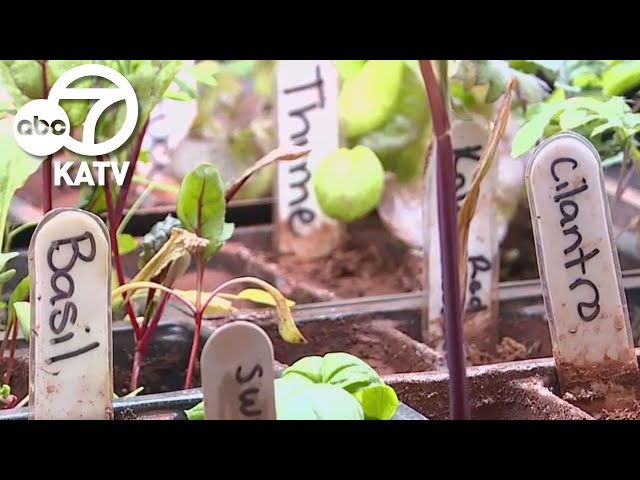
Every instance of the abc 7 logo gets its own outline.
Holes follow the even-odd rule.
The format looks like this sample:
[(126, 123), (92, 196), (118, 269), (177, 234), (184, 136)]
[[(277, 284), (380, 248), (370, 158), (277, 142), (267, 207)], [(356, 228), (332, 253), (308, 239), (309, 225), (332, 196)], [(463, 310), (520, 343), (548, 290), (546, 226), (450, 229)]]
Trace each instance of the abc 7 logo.
[[(45, 157), (56, 153), (63, 147), (80, 155), (89, 156), (105, 155), (114, 151), (127, 141), (135, 129), (138, 118), (138, 104), (135, 92), (128, 80), (118, 72), (104, 65), (89, 64), (76, 67), (64, 73), (51, 88), (47, 99), (34, 100), (24, 105), (16, 114), (13, 127), (16, 140), (21, 148), (32, 155)], [(123, 100), (126, 105), (126, 117), (120, 130), (112, 139), (99, 143), (95, 143), (96, 125), (102, 113), (113, 104)], [(59, 105), (60, 101), (69, 99), (92, 99), (97, 100), (88, 113), (84, 123), (82, 141), (72, 138), (70, 121), (64, 109)], [(102, 77), (114, 83), (117, 88), (66, 88), (81, 77)]]

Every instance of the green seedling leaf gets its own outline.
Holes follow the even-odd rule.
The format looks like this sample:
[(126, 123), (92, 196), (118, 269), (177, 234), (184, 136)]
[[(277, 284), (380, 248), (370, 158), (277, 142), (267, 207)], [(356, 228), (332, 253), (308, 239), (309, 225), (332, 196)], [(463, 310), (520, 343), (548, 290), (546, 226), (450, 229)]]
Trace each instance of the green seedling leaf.
[(512, 143), (511, 154), (512, 158), (518, 158), (535, 146), (535, 145), (544, 135), (545, 129), (555, 116), (562, 108), (563, 103), (554, 103), (543, 106), (538, 114), (525, 123), (515, 136)]
[[(0, 272), (2, 272), (5, 268), (8, 262), (13, 259), (19, 256), (19, 252), (11, 252), (9, 253), (0, 253)], [(3, 281), (1, 275), (0, 276), (0, 285), (4, 283), (10, 279), (13, 275), (9, 278)], [(14, 273), (15, 275), (15, 270), (12, 270)], [(3, 273), (7, 273), (9, 272), (5, 272)]]
[[(264, 290), (251, 288), (242, 291), (235, 295), (222, 293), (218, 296), (220, 297), (232, 300), (247, 300), (259, 304), (276, 307), (277, 305), (271, 294)], [(286, 303), (289, 307), (293, 307), (296, 303), (292, 300), (286, 299)]]
[(10, 386), (6, 384), (2, 384), (0, 388), (0, 398), (5, 399), (11, 394), (11, 390)]
[[(17, 309), (15, 309), (15, 304), (19, 302), (27, 302), (30, 297), (30, 283), (29, 278), (27, 275), (18, 283), (11, 293), (8, 303), (8, 317), (7, 328), (10, 327), (13, 322), (14, 317), (18, 315)], [(26, 340), (29, 340), (29, 328), (24, 329), (24, 325), (20, 324), (21, 329)]]
[(627, 60), (612, 67), (603, 74), (602, 81), (602, 90), (605, 95), (612, 96), (622, 95), (639, 87), (640, 87), (640, 60)]
[(125, 255), (134, 252), (137, 248), (137, 241), (132, 235), (128, 234), (118, 234), (117, 237), (118, 247), (120, 255)]
[[(0, 120), (0, 232), (5, 232), (10, 204), (16, 191), (25, 185), (27, 180), (41, 165), (43, 158), (30, 155), (20, 148), (15, 139), (13, 132), (12, 119), (8, 118)], [(2, 251), (3, 243), (5, 235), (0, 235), (0, 251)]]
[(183, 179), (178, 197), (177, 210), (178, 217), (186, 229), (207, 240), (209, 244), (205, 250), (205, 258), (209, 258), (215, 254), (224, 243), (223, 239), (226, 205), (224, 193), (224, 184), (217, 168), (211, 164), (203, 163), (198, 166)]
[(138, 157), (138, 161), (144, 164), (148, 164), (151, 160), (151, 155), (149, 150), (144, 150), (142, 151), (141, 151)]
[(370, 420), (391, 420), (395, 414), (399, 401), (396, 392), (389, 386), (385, 384), (374, 384), (359, 390), (352, 395), (360, 402), (365, 413), (365, 419)]
[(144, 236), (139, 261), (139, 268), (142, 268), (160, 249), (167, 241), (171, 235), (171, 231), (175, 228), (182, 228), (182, 222), (178, 219), (169, 214), (165, 219), (153, 225), (150, 231)]
[[(185, 92), (168, 90), (164, 93), (163, 98), (171, 100), (182, 101), (189, 101), (194, 99), (195, 98)], [(142, 162), (145, 163), (147, 162)]]
[(352, 355), (342, 352), (328, 353), (323, 357), (313, 356), (304, 358), (296, 362), (285, 370), (281, 377), (282, 381), (294, 381), (306, 388), (304, 383), (311, 380), (315, 384), (325, 384), (340, 388), (352, 395), (362, 405), (364, 417), (374, 419), (385, 419), (392, 418), (396, 411), (399, 404), (397, 397), (384, 389), (369, 392), (365, 394), (360, 392), (373, 386), (386, 386), (375, 370), (364, 361)]
[(185, 414), (188, 420), (204, 420), (204, 402), (201, 402), (196, 405), (190, 409), (184, 411)]
[[(364, 420), (365, 416), (361, 405), (356, 398), (341, 388), (327, 384), (312, 384), (292, 391), (286, 396), (282, 397), (276, 402), (277, 420)], [(276, 383), (285, 381), (282, 379), (277, 379)]]
[(30, 306), (30, 302), (16, 302), (13, 306), (15, 310), (19, 326), (25, 339), (29, 340), (30, 336), (30, 327), (31, 321)]

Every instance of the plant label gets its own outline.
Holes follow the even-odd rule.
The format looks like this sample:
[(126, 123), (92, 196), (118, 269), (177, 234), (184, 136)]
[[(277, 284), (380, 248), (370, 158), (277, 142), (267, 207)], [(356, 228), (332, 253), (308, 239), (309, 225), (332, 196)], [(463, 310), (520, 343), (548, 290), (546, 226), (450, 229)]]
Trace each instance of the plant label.
[(603, 174), (599, 154), (587, 140), (571, 132), (563, 132), (543, 142), (533, 153), (526, 172), (526, 181), (534, 231), (538, 265), (542, 282), (545, 305), (551, 332), (557, 371), (563, 393), (570, 399), (594, 409), (616, 408), (630, 404), (635, 400), (640, 379), (625, 296), (622, 285), (617, 249), (613, 240), (609, 208), (604, 186)]
[(29, 397), (32, 419), (113, 419), (113, 397), (111, 307), (111, 255), (109, 237), (105, 226), (100, 218), (86, 211), (65, 208), (53, 210), (46, 215), (35, 230), (29, 251), (29, 268), (31, 291), (30, 391)]
[[(489, 346), (494, 339), (498, 305), (497, 301), (499, 264), (496, 207), (494, 194), (497, 182), (496, 161), (482, 181), (474, 216), (471, 222), (468, 240), (467, 278), (464, 313), (478, 314), (473, 316), (476, 321), (465, 323), (465, 336), (476, 343), (487, 343)], [(427, 290), (429, 298), (428, 305), (429, 330), (428, 335), (432, 338), (443, 338), (442, 331), (443, 298), (440, 256), (438, 213), (437, 208), (436, 163), (434, 157), (429, 170), (428, 188), (430, 201), (427, 208), (429, 226), (428, 243), (428, 277)], [(458, 209), (467, 195), (489, 137), (489, 130), (478, 123), (472, 121), (454, 120), (451, 128), (456, 169)]]
[(276, 240), (278, 253), (292, 253), (303, 258), (321, 257), (329, 253), (340, 238), (341, 230), (338, 223), (324, 215), (317, 202), (313, 187), (312, 175), (320, 161), (326, 156), (339, 148), (338, 91), (338, 75), (331, 61), (327, 60), (280, 60), (277, 66), (277, 120), (278, 142), (281, 147), (291, 145), (311, 149), (309, 156), (293, 161), (277, 163), (277, 230)]
[(264, 330), (251, 322), (237, 321), (220, 327), (213, 333), (204, 346), (201, 361), (205, 418), (209, 420), (275, 420), (276, 416), (274, 383), (275, 377), (273, 365), (274, 356), (272, 342)]

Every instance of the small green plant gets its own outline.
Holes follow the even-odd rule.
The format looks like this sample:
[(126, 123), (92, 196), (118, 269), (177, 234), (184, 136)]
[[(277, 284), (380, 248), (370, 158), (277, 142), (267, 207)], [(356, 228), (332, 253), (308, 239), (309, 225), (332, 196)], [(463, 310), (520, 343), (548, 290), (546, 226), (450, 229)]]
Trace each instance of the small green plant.
[[(327, 353), (324, 357), (314, 356), (302, 358), (283, 371), (281, 377), (274, 380), (277, 420), (391, 420), (396, 413), (399, 403), (398, 397), (392, 387), (386, 385), (377, 372), (364, 361), (348, 353)], [(185, 412), (189, 420), (201, 420), (204, 416), (204, 406), (202, 402)]]

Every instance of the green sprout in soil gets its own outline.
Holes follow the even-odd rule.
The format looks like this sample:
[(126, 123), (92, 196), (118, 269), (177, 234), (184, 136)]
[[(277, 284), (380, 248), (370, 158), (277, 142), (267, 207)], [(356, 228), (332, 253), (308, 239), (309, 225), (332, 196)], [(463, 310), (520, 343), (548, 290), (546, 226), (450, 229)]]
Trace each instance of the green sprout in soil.
[[(324, 357), (314, 356), (302, 358), (283, 371), (280, 377), (274, 380), (277, 420), (391, 420), (396, 413), (399, 403), (397, 395), (393, 388), (386, 384), (372, 367), (362, 360), (348, 353), (327, 353)], [(184, 412), (189, 420), (202, 420), (204, 416), (204, 403), (200, 403)]]

